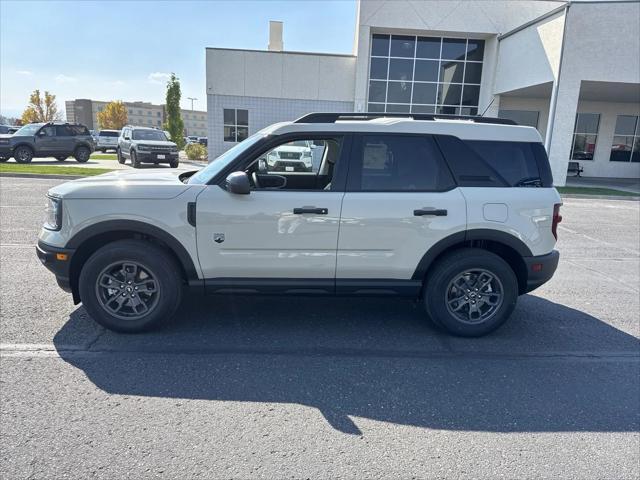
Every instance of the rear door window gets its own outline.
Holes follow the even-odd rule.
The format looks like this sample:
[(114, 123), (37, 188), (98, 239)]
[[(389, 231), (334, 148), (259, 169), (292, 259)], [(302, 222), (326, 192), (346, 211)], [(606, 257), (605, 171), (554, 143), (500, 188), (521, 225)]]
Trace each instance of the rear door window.
[(408, 191), (443, 191), (452, 189), (455, 185), (453, 178), (432, 137), (428, 136), (382, 135), (366, 135), (359, 137), (360, 141), (356, 149), (355, 161), (349, 173), (349, 191), (395, 191), (399, 192)]

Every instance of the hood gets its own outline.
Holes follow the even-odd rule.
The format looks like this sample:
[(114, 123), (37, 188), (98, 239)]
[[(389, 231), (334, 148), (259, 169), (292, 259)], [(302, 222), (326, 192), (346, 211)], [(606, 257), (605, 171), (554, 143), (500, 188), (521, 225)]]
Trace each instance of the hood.
[(153, 140), (132, 140), (133, 143), (140, 145), (160, 146), (167, 147), (172, 147), (177, 145), (173, 142), (169, 141)]
[(280, 146), (279, 146), (277, 150), (280, 151), (284, 151), (301, 153), (307, 151), (308, 151), (312, 150), (308, 147), (302, 146), (282, 145)]
[(78, 199), (167, 199), (176, 197), (194, 186), (182, 183), (179, 177), (185, 171), (165, 170), (154, 170), (146, 172), (125, 170), (117, 171), (67, 182), (50, 189), (49, 194), (63, 198)]

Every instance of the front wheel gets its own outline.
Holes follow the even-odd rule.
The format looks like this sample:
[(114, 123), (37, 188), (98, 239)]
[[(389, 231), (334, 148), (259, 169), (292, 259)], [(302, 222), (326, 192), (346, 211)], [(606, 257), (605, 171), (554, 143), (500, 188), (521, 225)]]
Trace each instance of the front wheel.
[(89, 159), (91, 153), (89, 148), (83, 146), (79, 146), (76, 150), (75, 149), (74, 156), (77, 162), (82, 163), (86, 163)]
[(123, 164), (125, 163), (125, 159), (121, 152), (120, 148), (119, 148), (116, 150), (117, 160), (119, 164)]
[(161, 248), (148, 242), (137, 240), (122, 240), (104, 246), (91, 256), (81, 270), (79, 281), (79, 292), (84, 306), (93, 319), (106, 328), (120, 332), (136, 333), (151, 329), (172, 316), (180, 304), (182, 292), (182, 278), (179, 268), (173, 259)]
[(0, 163), (3, 163), (8, 161), (10, 159), (7, 157), (0, 157)]
[(136, 150), (131, 150), (130, 156), (131, 160), (132, 167), (134, 168), (138, 168), (140, 167), (140, 163), (138, 162), (137, 155), (135, 151)]
[(31, 162), (34, 154), (32, 149), (26, 146), (20, 146), (14, 150), (14, 157), (17, 162), (22, 164)]
[(424, 300), (427, 313), (434, 323), (455, 335), (469, 337), (477, 337), (490, 333), (502, 325), (510, 316), (516, 304), (518, 293), (518, 282), (513, 270), (501, 257), (485, 250), (473, 248), (464, 248), (453, 252), (439, 260), (430, 272), (424, 292)]
[(179, 165), (179, 161), (177, 160), (173, 161), (170, 162), (170, 167), (173, 168), (177, 168)]

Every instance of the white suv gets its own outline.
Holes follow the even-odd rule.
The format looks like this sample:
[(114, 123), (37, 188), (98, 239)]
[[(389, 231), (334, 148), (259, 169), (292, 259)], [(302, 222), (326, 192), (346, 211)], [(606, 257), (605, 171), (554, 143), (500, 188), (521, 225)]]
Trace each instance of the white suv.
[[(275, 124), (249, 137), (197, 172), (116, 172), (65, 183), (48, 191), (48, 217), (40, 235), (37, 250), (41, 261), (56, 274), (57, 279), (101, 326), (130, 333), (145, 330), (172, 316), (178, 308), (184, 286), (210, 294), (401, 295), (421, 299), (432, 322), (456, 335), (479, 336), (498, 328), (512, 313), (518, 297), (551, 279), (560, 257), (554, 249), (561, 199), (553, 187), (549, 163), (537, 130), (500, 119), (419, 115), (315, 113), (291, 122)], [(268, 157), (291, 142), (310, 142), (319, 161), (308, 171), (270, 171)]]

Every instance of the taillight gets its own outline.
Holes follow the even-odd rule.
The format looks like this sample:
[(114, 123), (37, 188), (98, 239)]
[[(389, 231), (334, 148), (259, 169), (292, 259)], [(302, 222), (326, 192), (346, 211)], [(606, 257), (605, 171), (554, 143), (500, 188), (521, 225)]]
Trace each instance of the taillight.
[(557, 232), (557, 227), (560, 222), (562, 221), (562, 217), (560, 214), (560, 208), (562, 204), (555, 204), (554, 206), (552, 224), (552, 233), (557, 241), (558, 237)]

